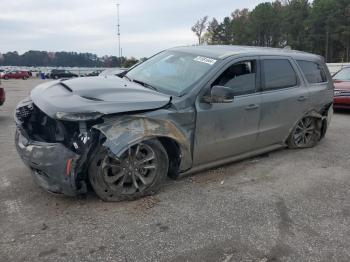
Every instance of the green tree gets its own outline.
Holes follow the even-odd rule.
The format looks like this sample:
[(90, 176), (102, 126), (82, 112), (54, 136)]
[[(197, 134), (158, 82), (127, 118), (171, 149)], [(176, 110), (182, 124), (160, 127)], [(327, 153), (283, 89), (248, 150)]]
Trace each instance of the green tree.
[(231, 15), (232, 19), (231, 20), (232, 26), (231, 26), (233, 37), (233, 44), (240, 45), (250, 45), (252, 42), (252, 37), (251, 37), (249, 32), (250, 22), (250, 13), (248, 9), (241, 9), (243, 10), (236, 9)]
[(285, 6), (284, 15), (282, 21), (283, 25), (284, 38), (286, 42), (286, 45), (288, 45), (295, 49), (302, 50), (310, 50), (310, 44), (308, 40), (308, 35), (306, 21), (308, 19), (311, 7), (308, 0), (291, 0), (288, 5)]
[(128, 59), (127, 59), (124, 61), (123, 62), (122, 67), (127, 68), (128, 68), (134, 65), (140, 61), (136, 59), (137, 58), (132, 57)]
[(255, 7), (251, 13), (250, 33), (253, 38), (253, 44), (259, 46), (278, 46), (280, 41), (278, 36), (275, 32), (280, 32), (280, 21), (278, 13), (277, 15), (277, 10), (272, 3), (261, 3)]
[(220, 33), (221, 27), (217, 20), (214, 17), (208, 24), (207, 31), (204, 37), (206, 42), (209, 44), (214, 45), (221, 44)]
[(235, 10), (229, 17), (225, 17), (220, 24), (215, 17), (209, 23), (205, 37), (208, 44), (226, 44), (249, 45), (276, 47), (283, 47), (288, 45), (297, 50), (312, 52), (324, 56), (328, 62), (345, 61), (350, 61), (350, 0), (277, 0), (273, 2), (262, 3), (258, 5), (251, 11), (246, 9), (240, 10)]

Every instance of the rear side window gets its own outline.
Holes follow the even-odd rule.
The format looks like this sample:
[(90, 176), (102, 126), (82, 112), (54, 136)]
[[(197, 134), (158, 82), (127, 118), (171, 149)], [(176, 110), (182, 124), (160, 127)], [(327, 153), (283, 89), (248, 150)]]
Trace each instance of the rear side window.
[(321, 66), (318, 64), (314, 62), (299, 60), (297, 60), (297, 64), (298, 63), (306, 78), (308, 82), (312, 84), (316, 83), (320, 83), (327, 82), (327, 78), (325, 73)]
[(270, 90), (274, 90), (297, 86), (298, 82), (297, 80), (297, 76), (289, 60), (287, 59), (267, 59), (262, 61), (262, 66), (263, 70), (262, 74), (263, 80), (263, 90), (265, 91)]

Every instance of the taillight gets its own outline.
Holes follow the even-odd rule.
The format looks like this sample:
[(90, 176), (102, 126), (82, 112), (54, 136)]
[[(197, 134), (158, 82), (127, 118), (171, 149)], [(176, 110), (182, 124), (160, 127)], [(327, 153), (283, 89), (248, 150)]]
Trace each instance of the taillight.
[(66, 176), (70, 176), (71, 172), (72, 164), (72, 159), (68, 159), (66, 163)]

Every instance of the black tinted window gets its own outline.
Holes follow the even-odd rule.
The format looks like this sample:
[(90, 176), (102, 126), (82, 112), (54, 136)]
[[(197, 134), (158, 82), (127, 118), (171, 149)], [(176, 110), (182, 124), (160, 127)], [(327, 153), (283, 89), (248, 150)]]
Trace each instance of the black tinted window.
[(225, 86), (233, 89), (235, 95), (241, 95), (245, 94), (254, 93), (256, 89), (256, 61), (254, 60), (252, 61), (245, 61), (234, 64), (227, 69), (222, 73), (218, 79), (216, 79), (212, 86), (216, 85)]
[(297, 62), (302, 70), (306, 78), (309, 83), (320, 83), (327, 82), (327, 79), (324, 71), (320, 65), (316, 63), (308, 61), (306, 61), (298, 60)]
[(295, 72), (289, 60), (285, 59), (268, 59), (262, 60), (263, 72), (263, 90), (272, 90), (284, 88), (292, 87), (297, 85), (297, 77)]

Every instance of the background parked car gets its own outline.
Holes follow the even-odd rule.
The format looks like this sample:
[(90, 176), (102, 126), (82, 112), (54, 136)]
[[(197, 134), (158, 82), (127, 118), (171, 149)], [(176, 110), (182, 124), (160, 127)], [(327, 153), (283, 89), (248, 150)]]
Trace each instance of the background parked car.
[(0, 106), (4, 104), (5, 100), (5, 92), (4, 88), (1, 87), (1, 79), (0, 81)]
[(90, 76), (99, 76), (102, 71), (103, 70), (96, 70), (92, 72), (85, 75), (85, 76), (89, 77)]
[(9, 79), (19, 79), (28, 80), (26, 79), (30, 78), (30, 74), (26, 71), (9, 71), (11, 72), (6, 72), (2, 74), (1, 78), (6, 80)]
[(100, 76), (116, 76), (121, 73), (125, 71), (125, 69), (117, 68), (111, 68), (107, 69), (103, 71), (98, 75)]
[(55, 69), (50, 72), (50, 73), (46, 75), (46, 78), (58, 79), (63, 78), (69, 78), (78, 77), (78, 75), (66, 70), (61, 70)]
[(334, 92), (334, 97), (333, 108), (336, 109), (350, 109), (350, 67), (345, 67), (336, 73), (333, 77), (335, 89)]

